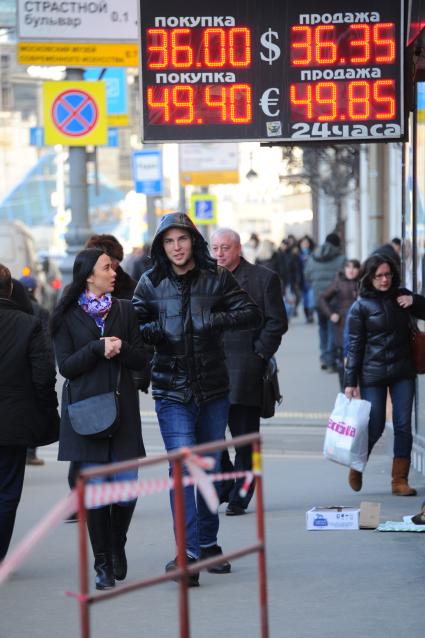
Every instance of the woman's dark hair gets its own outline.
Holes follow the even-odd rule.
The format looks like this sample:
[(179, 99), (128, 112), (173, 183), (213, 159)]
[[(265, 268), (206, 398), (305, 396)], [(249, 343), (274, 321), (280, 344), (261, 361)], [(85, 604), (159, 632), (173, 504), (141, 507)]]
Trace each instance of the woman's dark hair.
[(370, 256), (362, 265), (360, 275), (360, 294), (366, 292), (370, 292), (374, 290), (373, 281), (377, 270), (382, 264), (387, 264), (391, 270), (392, 276), (391, 286), (390, 290), (394, 291), (398, 289), (400, 285), (400, 277), (398, 269), (394, 261), (387, 256), (378, 253)]
[(0, 263), (0, 297), (5, 297), (10, 298), (12, 291), (12, 280), (10, 271), (7, 267)]
[(85, 248), (97, 248), (105, 252), (108, 256), (121, 262), (124, 256), (124, 251), (123, 247), (118, 240), (114, 235), (106, 234), (92, 235), (86, 243)]
[(75, 259), (73, 267), (73, 278), (71, 284), (65, 289), (64, 293), (59, 302), (52, 315), (51, 322), (51, 333), (55, 334), (61, 323), (64, 314), (72, 304), (76, 302), (81, 294), (87, 287), (87, 279), (92, 273), (97, 262), (101, 255), (106, 254), (103, 250), (96, 248), (87, 248), (78, 253)]
[(350, 265), (354, 268), (360, 269), (361, 267), (360, 261), (356, 259), (346, 259), (344, 262), (344, 268)]
[(301, 244), (303, 241), (307, 241), (308, 242), (310, 251), (313, 251), (315, 247), (315, 243), (313, 239), (308, 235), (307, 234), (303, 236), (298, 240), (298, 246), (301, 250)]

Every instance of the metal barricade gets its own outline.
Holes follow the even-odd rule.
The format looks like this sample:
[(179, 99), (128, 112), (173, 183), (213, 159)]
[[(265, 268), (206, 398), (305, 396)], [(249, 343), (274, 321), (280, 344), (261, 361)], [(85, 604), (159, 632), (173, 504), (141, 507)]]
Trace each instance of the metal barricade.
[[(80, 591), (76, 593), (67, 593), (78, 600), (80, 610), (81, 638), (90, 638), (90, 605), (140, 589), (173, 580), (179, 580), (179, 610), (180, 638), (190, 638), (188, 592), (188, 579), (189, 575), (219, 564), (226, 560), (233, 560), (252, 553), (258, 553), (258, 570), (260, 617), (260, 638), (268, 638), (267, 588), (266, 574), (265, 538), (261, 445), (261, 438), (259, 434), (250, 434), (235, 438), (201, 445), (190, 448), (190, 454), (203, 455), (230, 447), (252, 444), (253, 471), (256, 481), (256, 504), (257, 542), (247, 547), (212, 558), (188, 564), (186, 558), (183, 471), (183, 467), (187, 454), (187, 449), (181, 449), (158, 456), (105, 465), (98, 468), (82, 471), (77, 481), (79, 552), (79, 573)], [(171, 464), (175, 495), (175, 518), (177, 553), (177, 569), (152, 578), (131, 582), (106, 591), (90, 593), (88, 575), (88, 557), (85, 502), (86, 483), (89, 479), (101, 476), (106, 476), (130, 469), (147, 467), (165, 462)]]

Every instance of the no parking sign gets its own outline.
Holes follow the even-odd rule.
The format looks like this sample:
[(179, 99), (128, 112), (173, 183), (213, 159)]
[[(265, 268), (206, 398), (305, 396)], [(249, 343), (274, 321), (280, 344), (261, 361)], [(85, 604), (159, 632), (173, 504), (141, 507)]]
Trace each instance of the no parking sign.
[(100, 81), (87, 82), (44, 82), (43, 103), (45, 134), (45, 144), (50, 145), (61, 144), (71, 146), (102, 145), (107, 144), (107, 120), (105, 83)]

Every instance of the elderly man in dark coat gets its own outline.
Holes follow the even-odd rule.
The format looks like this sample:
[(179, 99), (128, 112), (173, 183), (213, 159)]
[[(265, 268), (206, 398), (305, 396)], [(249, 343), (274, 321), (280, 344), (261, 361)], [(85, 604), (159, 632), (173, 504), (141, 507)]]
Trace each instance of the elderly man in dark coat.
[[(287, 317), (282, 297), (281, 283), (277, 274), (263, 266), (250, 264), (241, 255), (240, 237), (234, 230), (223, 228), (216, 231), (211, 238), (211, 251), (219, 265), (231, 271), (236, 280), (261, 309), (263, 316), (262, 326), (256, 329), (225, 333), (224, 342), (226, 358), (230, 380), (230, 407), (228, 424), (233, 437), (259, 431), (262, 400), (262, 380), (268, 361), (275, 353), (280, 345), (282, 336), (288, 329)], [(239, 480), (232, 485), (230, 491), (226, 485), (226, 495), (223, 491), (221, 500), (229, 500), (226, 515), (237, 515), (244, 514), (254, 491), (253, 482), (245, 498), (239, 494), (243, 481)], [(236, 449), (235, 470), (250, 470), (252, 466), (251, 459), (251, 446)], [(222, 470), (225, 464), (230, 470), (230, 460), (226, 451), (222, 459)]]
[(12, 535), (17, 508), (20, 500), (24, 478), (27, 447), (32, 447), (49, 442), (49, 431), (55, 431), (58, 425), (57, 400), (55, 389), (55, 368), (48, 350), (40, 321), (32, 315), (24, 311), (12, 298), (12, 289), (13, 285), (10, 272), (6, 267), (0, 264), (0, 332), (2, 336), (0, 347), (0, 412), (1, 416), (0, 435), (0, 563), (6, 555)]

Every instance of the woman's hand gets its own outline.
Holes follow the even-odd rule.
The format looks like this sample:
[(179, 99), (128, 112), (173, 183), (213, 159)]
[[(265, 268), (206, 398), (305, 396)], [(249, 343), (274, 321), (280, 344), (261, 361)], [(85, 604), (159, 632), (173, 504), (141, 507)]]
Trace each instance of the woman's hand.
[(122, 346), (122, 340), (116, 337), (104, 337), (103, 339), (105, 343), (105, 350), (104, 354), (105, 358), (110, 359), (119, 354)]
[(339, 322), (340, 318), (339, 314), (337, 313), (332, 313), (330, 317), (331, 322), (335, 324)]
[(413, 303), (413, 296), (411, 295), (400, 295), (397, 299), (398, 304), (403, 308), (407, 308), (411, 306)]
[(344, 393), (346, 398), (350, 400), (357, 397), (357, 388), (355, 387), (346, 387)]

